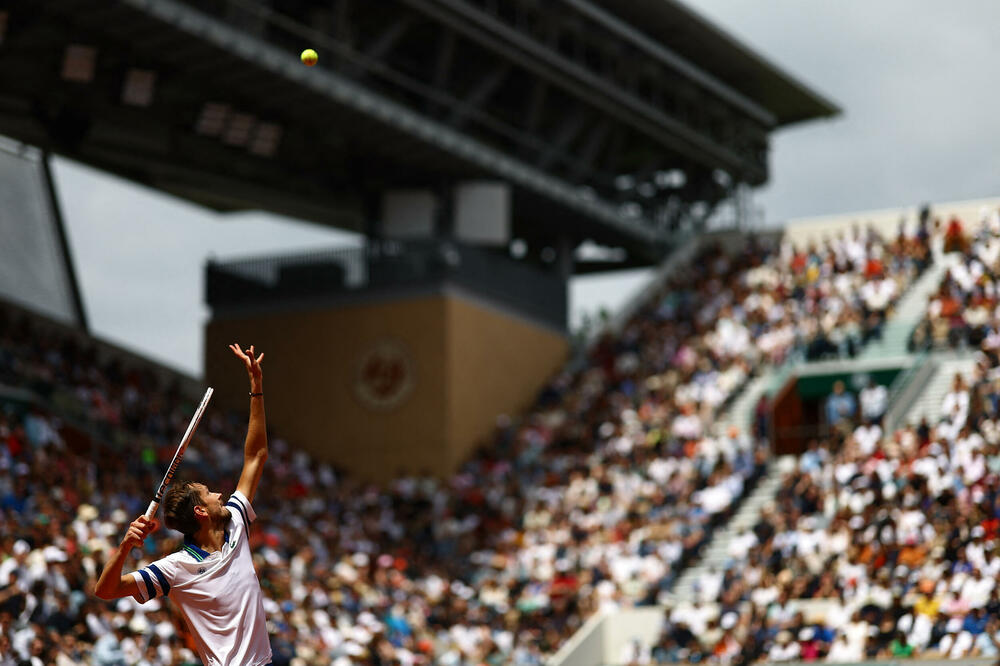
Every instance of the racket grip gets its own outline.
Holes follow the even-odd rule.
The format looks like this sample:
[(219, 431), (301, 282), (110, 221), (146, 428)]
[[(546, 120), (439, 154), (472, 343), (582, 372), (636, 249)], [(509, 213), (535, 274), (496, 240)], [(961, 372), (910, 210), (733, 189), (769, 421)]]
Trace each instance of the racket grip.
[(157, 510), (158, 510), (159, 502), (153, 499), (150, 503), (144, 515), (148, 520), (154, 517)]

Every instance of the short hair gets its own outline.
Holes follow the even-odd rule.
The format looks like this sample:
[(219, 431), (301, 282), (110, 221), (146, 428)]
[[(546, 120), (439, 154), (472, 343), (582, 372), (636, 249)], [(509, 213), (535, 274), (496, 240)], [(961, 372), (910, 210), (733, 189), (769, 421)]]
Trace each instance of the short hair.
[(200, 492), (193, 481), (184, 481), (175, 484), (169, 488), (163, 501), (164, 513), (164, 522), (167, 527), (180, 532), (186, 537), (192, 537), (199, 530), (199, 523), (194, 512), (195, 507), (202, 505), (202, 498)]

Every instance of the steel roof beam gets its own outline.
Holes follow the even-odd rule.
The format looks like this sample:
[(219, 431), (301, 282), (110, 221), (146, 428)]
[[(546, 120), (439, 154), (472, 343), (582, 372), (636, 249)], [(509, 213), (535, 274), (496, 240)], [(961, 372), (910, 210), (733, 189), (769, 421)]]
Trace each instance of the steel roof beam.
[(546, 170), (554, 163), (558, 153), (567, 147), (584, 127), (587, 119), (585, 111), (578, 106), (574, 112), (567, 117), (546, 150), (537, 162), (539, 167)]
[(400, 0), (534, 73), (565, 89), (578, 98), (587, 101), (611, 116), (654, 138), (662, 144), (708, 166), (726, 168), (739, 173), (758, 171), (760, 166), (748, 163), (742, 156), (669, 116), (608, 80), (591, 72), (579, 64), (462, 0)]
[(578, 179), (593, 168), (594, 163), (610, 132), (610, 126), (607, 121), (603, 121), (591, 130), (581, 151), (578, 160), (571, 168), (572, 178)]
[(626, 40), (680, 74), (694, 82), (707, 91), (751, 116), (770, 129), (778, 125), (775, 115), (733, 88), (670, 50), (627, 23), (586, 0), (560, 0), (604, 27), (617, 36)]
[(325, 69), (303, 68), (296, 57), (259, 39), (235, 29), (176, 0), (118, 0), (124, 4), (167, 23), (193, 36), (254, 64), (264, 70), (286, 78), (308, 88), (334, 102), (389, 126), (459, 160), (536, 194), (557, 202), (581, 214), (604, 223), (636, 241), (655, 244), (665, 240), (665, 236), (654, 229), (651, 221), (641, 216), (625, 216), (614, 203), (584, 195), (578, 188), (436, 121), (429, 119), (405, 106), (369, 90), (341, 75)]
[(461, 105), (454, 108), (447, 122), (457, 129), (463, 127), (471, 112), (476, 110), (494, 94), (505, 81), (511, 70), (509, 63), (503, 63), (498, 66), (488, 75), (482, 79), (479, 83), (466, 97)]

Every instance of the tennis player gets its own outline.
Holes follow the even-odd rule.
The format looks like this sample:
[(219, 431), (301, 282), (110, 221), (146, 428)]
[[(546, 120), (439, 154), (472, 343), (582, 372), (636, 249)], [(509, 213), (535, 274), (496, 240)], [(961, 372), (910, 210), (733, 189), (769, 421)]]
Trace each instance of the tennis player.
[(245, 352), (234, 343), (229, 349), (244, 363), (250, 378), (250, 417), (244, 452), (244, 464), (235, 492), (223, 504), (220, 493), (212, 492), (202, 483), (190, 482), (176, 483), (170, 487), (163, 501), (165, 525), (184, 534), (184, 543), (181, 549), (135, 572), (122, 575), (124, 560), (132, 548), (140, 547), (147, 536), (158, 528), (158, 522), (141, 516), (132, 522), (120, 545), (105, 566), (95, 588), (95, 595), (107, 600), (130, 596), (142, 603), (154, 598), (167, 597), (178, 607), (194, 637), (199, 655), (206, 666), (262, 666), (270, 663), (272, 655), (266, 626), (260, 586), (254, 567), (248, 540), (248, 531), (256, 516), (252, 504), (268, 453), (263, 398), (261, 362), (264, 355), (256, 357), (253, 345)]

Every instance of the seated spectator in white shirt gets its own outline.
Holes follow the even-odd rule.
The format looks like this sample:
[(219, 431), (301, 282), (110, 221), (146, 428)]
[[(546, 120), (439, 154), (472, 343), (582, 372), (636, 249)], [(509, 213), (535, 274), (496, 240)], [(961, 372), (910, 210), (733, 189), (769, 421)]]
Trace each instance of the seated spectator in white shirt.
[(941, 413), (949, 416), (954, 414), (956, 405), (959, 409), (963, 420), (968, 411), (969, 405), (969, 391), (963, 376), (959, 372), (954, 377), (951, 390), (945, 395), (942, 402)]
[(794, 641), (791, 632), (786, 630), (779, 632), (774, 643), (768, 653), (768, 660), (772, 662), (781, 662), (792, 661), (798, 658), (800, 651), (800, 647), (798, 643)]
[(682, 439), (693, 440), (697, 440), (702, 436), (703, 428), (701, 420), (695, 412), (694, 404), (687, 403), (681, 406), (681, 413), (674, 418), (671, 430), (674, 436)]
[(870, 378), (867, 385), (859, 394), (861, 416), (865, 419), (875, 422), (880, 421), (887, 408), (888, 400), (888, 391), (884, 385), (877, 384)]
[(873, 454), (882, 438), (883, 432), (881, 427), (876, 423), (869, 421), (869, 422), (858, 426), (853, 433), (853, 437), (861, 453), (867, 457)]
[(863, 656), (861, 652), (850, 645), (845, 634), (841, 633), (835, 639), (826, 658), (827, 663), (844, 663), (857, 662), (861, 660)]

